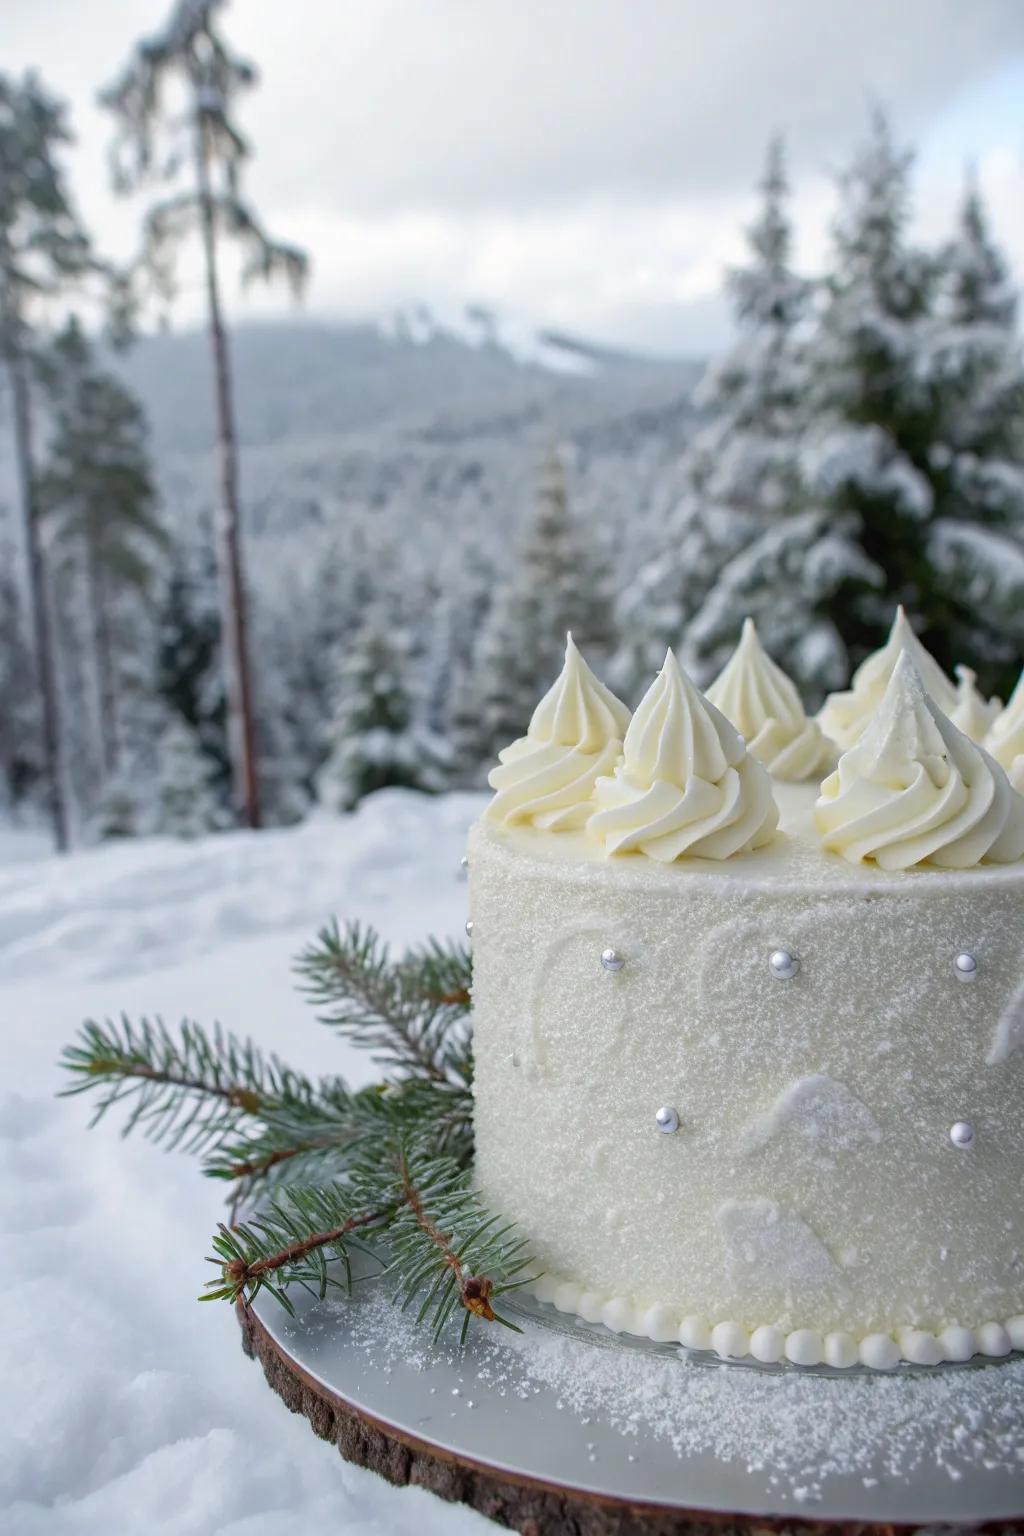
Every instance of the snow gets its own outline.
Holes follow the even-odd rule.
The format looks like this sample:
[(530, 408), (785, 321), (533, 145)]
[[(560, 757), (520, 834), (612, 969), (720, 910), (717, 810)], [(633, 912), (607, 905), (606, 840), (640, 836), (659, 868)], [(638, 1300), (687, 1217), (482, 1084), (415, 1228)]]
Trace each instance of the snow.
[(257, 1367), (244, 1359), (230, 1311), (197, 1304), (210, 1233), (222, 1213), (219, 1193), (188, 1158), (164, 1154), (140, 1139), (122, 1143), (114, 1118), (89, 1133), (87, 1099), (58, 1101), (57, 1055), (84, 1017), (128, 1012), (221, 1021), (311, 1071), (342, 1071), (359, 1082), (369, 1064), (318, 1025), (292, 986), (291, 959), (328, 916), (361, 916), (397, 944), (462, 929), (466, 896), (458, 869), (466, 829), (481, 801), (468, 795), (432, 799), (394, 789), (371, 798), (350, 818), (319, 817), (288, 831), (225, 834), (185, 843), (153, 839), (112, 844), (58, 861), (35, 833), (0, 831), (0, 1014), (4, 1020), (7, 1071), (0, 1095), (0, 1219), (4, 1326), (0, 1334), (0, 1527), (14, 1536), (102, 1536), (132, 1529), (177, 1536), (282, 1536), (321, 1527), (373, 1536), (484, 1532), (487, 1521), (417, 1490), (395, 1490), (368, 1472), (348, 1467), (268, 1390)]

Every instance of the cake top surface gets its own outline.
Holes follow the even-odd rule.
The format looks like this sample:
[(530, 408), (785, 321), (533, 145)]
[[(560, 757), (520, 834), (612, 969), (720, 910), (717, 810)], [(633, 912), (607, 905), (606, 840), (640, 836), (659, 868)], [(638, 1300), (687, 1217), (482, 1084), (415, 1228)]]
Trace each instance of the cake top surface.
[(481, 820), (476, 824), (472, 839), (484, 838), (491, 847), (502, 847), (517, 861), (532, 861), (546, 878), (556, 877), (559, 870), (574, 881), (583, 870), (600, 886), (678, 889), (679, 882), (696, 879), (729, 882), (754, 889), (786, 887), (810, 891), (842, 889), (866, 892), (920, 886), (961, 889), (975, 882), (1005, 886), (1024, 896), (1024, 861), (1011, 864), (982, 864), (966, 869), (947, 870), (930, 866), (888, 871), (871, 862), (852, 864), (839, 855), (823, 849), (813, 818), (818, 785), (777, 783), (773, 787), (780, 818), (777, 833), (768, 844), (724, 861), (695, 857), (660, 863), (637, 853), (610, 859), (585, 829), (550, 838), (532, 827), (507, 827)]

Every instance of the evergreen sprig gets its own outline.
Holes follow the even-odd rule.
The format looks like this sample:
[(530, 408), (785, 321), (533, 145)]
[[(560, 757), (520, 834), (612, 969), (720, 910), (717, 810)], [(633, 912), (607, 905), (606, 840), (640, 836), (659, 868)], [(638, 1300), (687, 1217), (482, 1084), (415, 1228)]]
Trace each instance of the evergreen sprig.
[(461, 1343), (473, 1317), (497, 1322), (516, 1331), (521, 1331), (493, 1308), (500, 1296), (524, 1284), (530, 1263), (525, 1240), (519, 1237), (513, 1225), (487, 1213), (466, 1172), (449, 1160), (401, 1151), (397, 1163), (399, 1197), (386, 1232), (392, 1258), (388, 1270), (395, 1283), (397, 1299), (404, 1311), (422, 1296), (416, 1321), (429, 1323), (437, 1340), (454, 1314), (462, 1316)]
[(65, 1093), (98, 1092), (93, 1123), (119, 1102), (130, 1110), (123, 1133), (139, 1127), (153, 1140), (202, 1155), (204, 1173), (229, 1184), (233, 1214), (244, 1204), (247, 1215), (217, 1228), (211, 1259), (219, 1271), (204, 1289), (203, 1300), (250, 1301), (264, 1289), (290, 1311), (289, 1287), (299, 1285), (322, 1299), (330, 1288), (350, 1289), (356, 1251), (389, 1277), (403, 1309), (419, 1301), (418, 1318), (438, 1336), (459, 1316), (462, 1339), (473, 1317), (515, 1326), (496, 1311), (496, 1299), (522, 1284), (531, 1264), (516, 1230), (486, 1211), (472, 1185), (472, 1055), (469, 1019), (471, 964), (466, 946), (431, 941), (395, 959), (373, 930), (354, 924), (327, 927), (297, 961), (299, 974), (326, 1021), (385, 1068), (382, 1082), (354, 1091), (339, 1078), (312, 1080), (217, 1025), (211, 1033), (188, 1021), (174, 1034), (160, 1020), (87, 1022), (61, 1062), (75, 1079)]
[(331, 1100), (336, 1084), (318, 1085), (216, 1024), (212, 1032), (186, 1020), (174, 1036), (160, 1018), (134, 1023), (124, 1015), (119, 1021), (85, 1022), (77, 1043), (65, 1048), (61, 1063), (76, 1079), (64, 1096), (98, 1090), (100, 1095), (91, 1124), (95, 1124), (115, 1104), (127, 1102), (131, 1108), (122, 1135), (140, 1127), (149, 1139), (190, 1152), (199, 1152), (249, 1118), (289, 1111), (296, 1114)]
[[(269, 1290), (291, 1315), (295, 1313), (286, 1291), (290, 1285), (298, 1285), (324, 1300), (329, 1288), (351, 1289), (353, 1234), (380, 1220), (379, 1213), (354, 1209), (350, 1192), (342, 1184), (320, 1188), (289, 1188), (267, 1203), (246, 1222), (219, 1226), (212, 1243), (216, 1253), (208, 1259), (220, 1269), (219, 1275), (208, 1282), (199, 1300), (238, 1300), (243, 1295), (250, 1303), (263, 1288)], [(328, 1266), (333, 1261), (339, 1261), (343, 1278), (339, 1279)]]
[(433, 940), (396, 961), (373, 929), (353, 921), (341, 929), (336, 922), (323, 929), (315, 942), (300, 955), (296, 967), (306, 993), (320, 1013), (321, 1022), (338, 1029), (356, 1046), (371, 1051), (377, 1064), (401, 1077), (422, 1078), (468, 1088), (473, 1076), (468, 1026), (472, 972), (467, 946)]

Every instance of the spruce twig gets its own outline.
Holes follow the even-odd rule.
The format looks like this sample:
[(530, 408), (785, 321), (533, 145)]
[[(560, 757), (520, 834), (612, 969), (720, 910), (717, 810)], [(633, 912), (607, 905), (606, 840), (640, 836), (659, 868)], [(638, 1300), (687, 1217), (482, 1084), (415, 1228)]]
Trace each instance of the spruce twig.
[[(233, 1303), (242, 1295), (249, 1303), (266, 1287), (291, 1315), (295, 1312), (287, 1295), (288, 1287), (296, 1284), (323, 1300), (331, 1286), (351, 1290), (351, 1235), (383, 1219), (380, 1211), (354, 1209), (349, 1191), (339, 1185), (318, 1189), (288, 1189), (278, 1198), (270, 1201), (246, 1222), (219, 1226), (212, 1243), (216, 1253), (207, 1260), (219, 1267), (220, 1274), (207, 1284), (200, 1300), (227, 1300)], [(332, 1260), (340, 1261), (344, 1278), (340, 1281), (327, 1267)]]
[(496, 1298), (525, 1284), (531, 1264), (524, 1239), (518, 1238), (514, 1226), (486, 1212), (467, 1174), (448, 1159), (402, 1150), (396, 1159), (400, 1200), (388, 1225), (387, 1240), (393, 1256), (389, 1269), (396, 1281), (396, 1298), (404, 1310), (422, 1295), (417, 1322), (430, 1321), (436, 1340), (459, 1307), (464, 1311), (460, 1342), (464, 1340), (473, 1316), (521, 1331), (494, 1309)]
[(432, 943), (409, 952), (396, 963), (374, 930), (353, 922), (341, 929), (335, 922), (322, 930), (316, 941), (300, 955), (296, 967), (308, 996), (321, 1011), (320, 1021), (340, 1030), (357, 1046), (371, 1051), (377, 1063), (402, 1077), (426, 1078), (434, 1082), (467, 1086), (472, 1077), (466, 1020), (470, 1004), (471, 960), (465, 945)]
[(77, 1042), (64, 1050), (61, 1063), (77, 1080), (63, 1091), (64, 1097), (96, 1089), (101, 1094), (90, 1124), (96, 1124), (116, 1103), (129, 1102), (132, 1108), (121, 1134), (125, 1135), (140, 1126), (149, 1139), (191, 1152), (199, 1151), (253, 1117), (289, 1107), (294, 1112), (319, 1104), (331, 1094), (334, 1084), (320, 1085), (282, 1065), (275, 1056), (266, 1057), (249, 1041), (243, 1041), (216, 1025), (211, 1035), (194, 1023), (184, 1021), (175, 1037), (160, 1019), (134, 1022), (123, 1016), (119, 1023), (87, 1021), (83, 1026)]

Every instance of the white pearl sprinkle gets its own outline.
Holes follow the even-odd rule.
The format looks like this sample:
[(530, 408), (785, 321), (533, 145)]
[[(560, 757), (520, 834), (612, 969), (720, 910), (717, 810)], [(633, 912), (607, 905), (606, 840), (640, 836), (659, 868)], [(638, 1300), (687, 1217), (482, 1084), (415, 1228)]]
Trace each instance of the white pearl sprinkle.
[(950, 1140), (954, 1146), (964, 1150), (970, 1149), (974, 1144), (976, 1138), (974, 1129), (969, 1123), (957, 1121), (950, 1129), (949, 1134)]
[(677, 1112), (673, 1107), (663, 1106), (656, 1111), (655, 1119), (658, 1130), (666, 1134), (672, 1134), (679, 1129), (680, 1120)]
[(954, 963), (955, 972), (959, 980), (966, 982), (976, 981), (978, 968), (976, 957), (968, 952), (962, 952), (956, 956)]
[(472, 936), (474, 927), (473, 921), (470, 919), (465, 922), (465, 929), (467, 936)]
[(769, 958), (769, 965), (771, 973), (774, 979), (786, 981), (795, 978), (800, 968), (800, 960), (787, 951), (779, 949), (773, 952)]
[(601, 964), (604, 969), (611, 972), (616, 972), (622, 969), (625, 962), (623, 957), (613, 948), (609, 947), (604, 950), (601, 955)]

